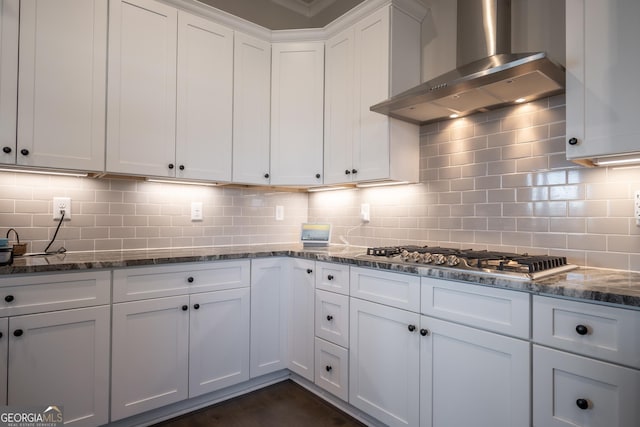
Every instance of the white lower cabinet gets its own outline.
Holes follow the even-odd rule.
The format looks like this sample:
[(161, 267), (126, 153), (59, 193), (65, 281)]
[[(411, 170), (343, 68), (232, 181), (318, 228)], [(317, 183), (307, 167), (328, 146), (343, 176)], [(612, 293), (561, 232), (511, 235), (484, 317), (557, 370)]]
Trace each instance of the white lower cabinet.
[(640, 425), (640, 371), (540, 346), (534, 344), (533, 355), (534, 398), (533, 403), (533, 426), (538, 427), (562, 427), (566, 426), (597, 427), (601, 426), (614, 427), (635, 427)]
[(313, 382), (314, 378), (314, 329), (315, 261), (301, 259), (288, 259), (289, 268), (288, 272), (289, 292), (288, 310), (289, 314), (288, 325), (288, 368), (293, 372)]
[(423, 316), (421, 320), (420, 369), (420, 427), (474, 426), (479, 427), (526, 427), (530, 425), (530, 343), (526, 341), (479, 330), (449, 322)]
[(188, 398), (189, 295), (113, 304), (111, 420), (117, 420), (149, 410), (161, 407)]
[(250, 374), (252, 378), (287, 368), (287, 322), (288, 316), (287, 307), (288, 297), (285, 276), (287, 258), (263, 258), (251, 260), (251, 313)]
[(315, 383), (320, 387), (330, 392), (341, 399), (347, 401), (348, 399), (348, 372), (349, 367), (348, 352), (346, 348), (336, 345), (319, 338), (315, 338)]
[(350, 298), (350, 345), (349, 382), (349, 403), (390, 426), (419, 426), (419, 381), (420, 363), (418, 331), (420, 319), (419, 314), (355, 298)]

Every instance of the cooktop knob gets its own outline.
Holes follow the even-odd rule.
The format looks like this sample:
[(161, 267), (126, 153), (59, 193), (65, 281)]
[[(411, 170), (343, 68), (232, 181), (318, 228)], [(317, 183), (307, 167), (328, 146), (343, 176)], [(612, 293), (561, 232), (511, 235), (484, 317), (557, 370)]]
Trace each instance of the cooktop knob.
[(433, 262), (433, 255), (430, 253), (427, 253), (423, 254), (423, 263), (428, 264), (432, 262)]
[(456, 255), (449, 255), (447, 258), (447, 265), (451, 266), (455, 266), (459, 264), (460, 260), (459, 259)]
[(404, 261), (408, 261), (410, 256), (410, 253), (406, 250), (402, 250), (402, 252), (400, 254), (400, 258)]
[(421, 254), (417, 252), (413, 252), (409, 254), (410, 260), (410, 261), (415, 262), (419, 262), (421, 257)]
[(433, 262), (437, 265), (442, 265), (442, 264), (446, 263), (447, 259), (446, 259), (445, 255), (441, 254), (436, 254), (434, 255), (433, 256)]

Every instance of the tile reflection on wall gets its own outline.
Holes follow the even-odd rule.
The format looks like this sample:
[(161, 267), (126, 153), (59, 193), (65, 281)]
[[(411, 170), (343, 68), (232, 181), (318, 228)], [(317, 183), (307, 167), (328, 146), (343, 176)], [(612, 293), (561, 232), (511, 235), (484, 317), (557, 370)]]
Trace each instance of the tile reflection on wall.
[[(307, 194), (257, 189), (214, 187), (154, 183), (136, 180), (76, 178), (3, 172), (0, 176), (0, 234), (4, 235), (10, 226), (19, 230), (21, 240), (30, 242), (29, 251), (42, 251), (54, 233), (57, 222), (52, 219), (52, 199), (56, 196), (71, 197), (72, 219), (63, 223), (52, 250), (62, 246), (71, 251), (213, 246), (261, 243), (297, 242), (299, 238), (299, 224), (307, 220)], [(191, 202), (203, 202), (203, 221), (191, 221), (190, 214)], [(275, 221), (275, 205), (284, 206), (285, 221)]]
[[(575, 264), (635, 271), (640, 271), (640, 227), (635, 226), (632, 198), (634, 191), (640, 189), (640, 168), (586, 168), (565, 160), (565, 96), (557, 96), (531, 103), (424, 126), (421, 130), (420, 184), (316, 193), (309, 195), (309, 220), (333, 222), (334, 226), (334, 241), (339, 244), (341, 236), (351, 244), (365, 246), (390, 245), (403, 243), (563, 255)], [(365, 224), (359, 220), (359, 207), (362, 202), (371, 204), (371, 223)]]

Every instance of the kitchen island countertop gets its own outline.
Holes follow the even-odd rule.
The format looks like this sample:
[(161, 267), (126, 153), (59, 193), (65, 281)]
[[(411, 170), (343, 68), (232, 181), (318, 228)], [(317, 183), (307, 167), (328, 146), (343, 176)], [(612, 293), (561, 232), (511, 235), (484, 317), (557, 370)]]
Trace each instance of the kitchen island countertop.
[(640, 309), (640, 273), (596, 268), (580, 268), (545, 278), (528, 281), (505, 276), (500, 276), (445, 267), (416, 264), (397, 263), (385, 258), (367, 256), (365, 248), (350, 246), (334, 246), (308, 249), (299, 244), (275, 244), (271, 245), (257, 245), (172, 249), (89, 252), (75, 252), (42, 256), (16, 257), (12, 265), (0, 267), (0, 279), (5, 279), (14, 274), (25, 274), (96, 269), (111, 269), (176, 263), (258, 258), (277, 256), (299, 257), (314, 260), (341, 263), (350, 265), (465, 282), (482, 285), (529, 292), (539, 294), (574, 298), (593, 302), (619, 305), (634, 309)]

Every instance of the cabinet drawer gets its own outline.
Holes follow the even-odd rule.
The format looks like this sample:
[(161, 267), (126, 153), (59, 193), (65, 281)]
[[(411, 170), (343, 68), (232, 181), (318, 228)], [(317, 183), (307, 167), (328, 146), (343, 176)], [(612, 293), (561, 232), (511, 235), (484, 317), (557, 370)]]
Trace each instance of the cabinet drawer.
[(337, 294), (320, 290), (316, 290), (315, 315), (316, 313), (315, 330), (315, 335), (333, 343), (344, 347), (348, 347), (349, 337), (349, 296)]
[(640, 425), (640, 412), (637, 405), (640, 400), (640, 371), (598, 361), (592, 359), (534, 345), (533, 354), (533, 424), (537, 427), (570, 427), (580, 426), (635, 427)]
[(110, 303), (110, 271), (100, 271), (98, 272), (88, 272), (42, 275), (32, 275), (0, 279), (0, 316), (9, 316), (92, 306)]
[(349, 266), (347, 265), (322, 262), (316, 262), (316, 288), (346, 295), (349, 295)]
[(315, 338), (315, 383), (320, 387), (346, 401), (348, 400), (348, 350), (344, 348), (318, 338)]
[(418, 312), (420, 307), (420, 278), (417, 276), (373, 270), (356, 267), (352, 267), (350, 275), (350, 295), (362, 299), (387, 305), (414, 312)]
[(250, 260), (245, 260), (232, 261), (220, 261), (208, 263), (194, 263), (165, 266), (120, 269), (114, 271), (114, 285), (113, 296), (114, 302), (123, 302), (144, 299), (210, 291), (230, 289), (249, 286), (250, 282)]
[(553, 347), (626, 365), (640, 369), (640, 311), (624, 309), (547, 297), (535, 296), (533, 302), (533, 338), (535, 342)]
[(421, 310), (423, 314), (469, 325), (475, 327), (518, 337), (528, 339), (530, 334), (530, 295), (526, 293), (450, 281), (427, 277), (423, 277), (421, 284)]

